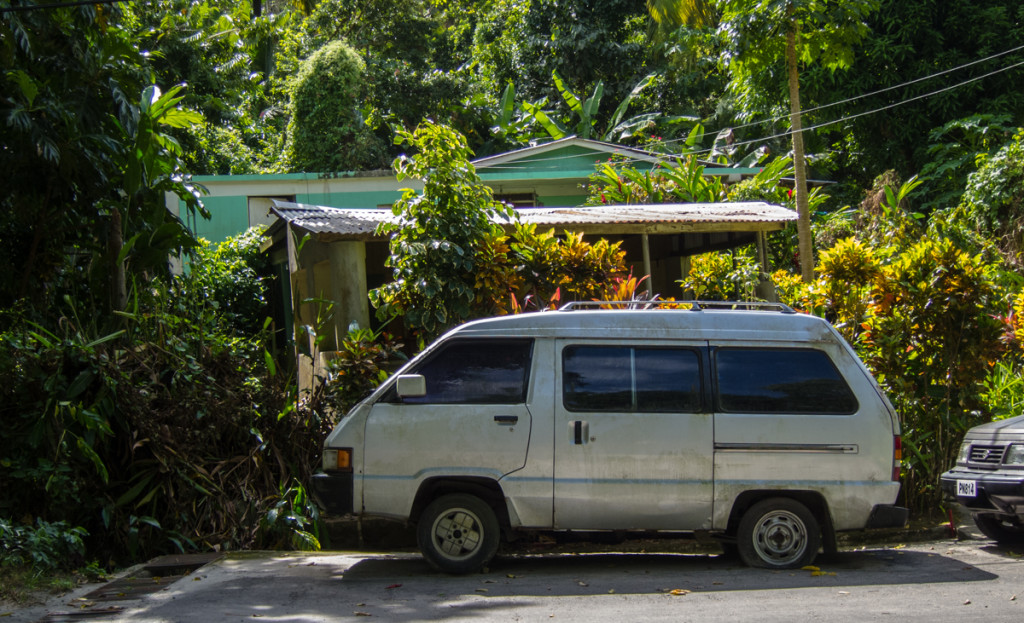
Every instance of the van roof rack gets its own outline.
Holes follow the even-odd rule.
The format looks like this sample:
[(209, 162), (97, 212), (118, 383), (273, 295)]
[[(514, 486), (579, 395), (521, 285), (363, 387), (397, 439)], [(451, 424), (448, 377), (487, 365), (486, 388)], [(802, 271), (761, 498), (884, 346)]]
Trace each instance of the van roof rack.
[(671, 301), (659, 300), (632, 300), (628, 301), (571, 301), (560, 307), (558, 311), (575, 311), (601, 309), (624, 310), (674, 310), (701, 311), (706, 309), (723, 310), (741, 310), (774, 311), (785, 313), (797, 313), (790, 306), (781, 303), (748, 301), (726, 301), (692, 300)]

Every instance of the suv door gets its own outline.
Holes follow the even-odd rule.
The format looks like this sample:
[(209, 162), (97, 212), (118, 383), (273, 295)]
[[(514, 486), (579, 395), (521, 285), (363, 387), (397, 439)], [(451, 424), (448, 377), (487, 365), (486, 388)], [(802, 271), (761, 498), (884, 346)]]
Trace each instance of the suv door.
[(705, 391), (707, 384), (707, 344), (700, 342), (673, 342), (673, 346), (638, 342), (561, 340), (556, 345), (557, 368), (554, 444), (554, 526), (559, 529), (698, 529), (710, 527), (713, 489), (713, 421)]
[(451, 340), (405, 374), (419, 374), (425, 378), (426, 396), (400, 399), (393, 388), (374, 405), (366, 421), (363, 478), (374, 485), (364, 487), (364, 510), (406, 517), (420, 483), (433, 476), (477, 476), (497, 480), (525, 465), (532, 422), (531, 414), (526, 405), (531, 367), (533, 341), (529, 339), (490, 339), (464, 338)]

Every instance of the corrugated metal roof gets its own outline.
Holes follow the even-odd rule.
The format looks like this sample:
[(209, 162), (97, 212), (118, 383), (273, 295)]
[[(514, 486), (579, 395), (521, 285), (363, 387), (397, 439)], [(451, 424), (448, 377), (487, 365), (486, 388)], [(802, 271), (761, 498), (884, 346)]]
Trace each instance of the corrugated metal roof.
[[(520, 221), (541, 226), (589, 231), (631, 233), (645, 232), (656, 233), (668, 233), (672, 231), (727, 231), (733, 224), (737, 230), (766, 229), (778, 228), (789, 222), (798, 220), (796, 212), (780, 206), (761, 202), (742, 202), (738, 203), (700, 203), (547, 208), (523, 208), (518, 211)], [(275, 201), (273, 211), (278, 217), (296, 227), (325, 239), (349, 239), (353, 240), (374, 238), (377, 225), (383, 222), (397, 220), (390, 210), (376, 209), (345, 209)]]

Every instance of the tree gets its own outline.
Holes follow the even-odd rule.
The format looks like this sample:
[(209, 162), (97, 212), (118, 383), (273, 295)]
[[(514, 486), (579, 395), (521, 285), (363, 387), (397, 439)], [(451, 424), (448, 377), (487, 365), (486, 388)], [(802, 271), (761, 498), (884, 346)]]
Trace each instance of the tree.
[(771, 74), (781, 59), (785, 61), (789, 101), (790, 122), (793, 144), (801, 272), (805, 282), (812, 281), (814, 264), (806, 181), (806, 169), (800, 101), (799, 74), (800, 66), (816, 62), (831, 70), (849, 67), (854, 45), (868, 33), (864, 19), (879, 5), (876, 0), (721, 0), (722, 16), (718, 31), (728, 43), (725, 65), (730, 69), (734, 86), (748, 91), (764, 87), (763, 77)]
[(186, 125), (196, 118), (177, 109), (177, 98), (161, 99), (147, 82), (144, 58), (132, 44), (131, 32), (122, 27), (124, 13), (116, 6), (103, 5), (3, 13), (0, 17), (0, 65), (7, 86), (0, 97), (0, 113), (5, 118), (0, 137), (0, 169), (5, 173), (5, 192), (0, 201), (0, 255), (11, 268), (0, 280), (0, 307), (10, 308), (17, 302), (47, 314), (64, 295), (71, 295), (88, 309), (106, 309), (108, 299), (116, 309), (124, 300), (125, 280), (119, 277), (124, 263), (142, 282), (167, 271), (168, 252), (192, 245), (191, 236), (165, 206), (165, 192), (177, 193), (194, 209), (199, 205), (180, 168), (181, 147), (158, 128), (165, 124)]
[(182, 145), (186, 166), (193, 174), (236, 174), (266, 171), (278, 164), (285, 119), (283, 112), (287, 105), (286, 77), (276, 73), (275, 58), (280, 39), (287, 37), (299, 20), (297, 12), (275, 2), (277, 10), (254, 18), (248, 3), (229, 0), (148, 0), (124, 5), (131, 25), (131, 36), (146, 53), (146, 62), (155, 75), (155, 82), (164, 85), (187, 84), (183, 105), (204, 114), (203, 122), (186, 130), (172, 132)]
[(335, 41), (326, 45), (303, 62), (293, 84), (289, 109), (290, 117), (287, 129), (286, 158), (290, 172), (337, 172), (370, 168), (382, 168), (383, 146), (366, 127), (357, 108), (362, 98), (362, 81), (365, 65), (355, 52), (342, 41)]
[(491, 189), (482, 182), (469, 160), (471, 154), (464, 137), (448, 127), (427, 121), (413, 131), (399, 131), (397, 140), (415, 150), (414, 155), (402, 155), (393, 163), (400, 180), (409, 177), (424, 181), (422, 194), (408, 188), (392, 208), (398, 222), (381, 224), (378, 231), (391, 237), (388, 265), (393, 269), (394, 281), (369, 292), (379, 318), (403, 317), (407, 327), (422, 332), (425, 338), (433, 338), (446, 329), (470, 317), (475, 297), (475, 258), (481, 246), (492, 243), (502, 232), (492, 218), (499, 216), (511, 218), (513, 210), (493, 199)]
[(960, 210), (961, 216), (986, 238), (993, 240), (1007, 265), (1018, 268), (1024, 266), (1024, 132), (1020, 132), (992, 156), (984, 158), (978, 170), (969, 175)]
[[(1014, 0), (881, 0), (879, 9), (865, 19), (872, 35), (861, 42), (850, 68), (835, 76), (826, 67), (806, 67), (801, 77), (802, 92), (814, 103), (841, 102), (823, 114), (825, 120), (848, 118), (830, 130), (819, 131), (835, 148), (832, 180), (855, 180), (862, 186), (870, 184), (872, 178), (887, 169), (895, 169), (907, 179), (935, 159), (927, 135), (953, 121), (981, 115), (1011, 115), (1010, 126), (1024, 126), (1024, 94), (1019, 87), (1024, 69), (1018, 66), (1020, 54), (1005, 54), (1024, 44), (1022, 5)], [(937, 207), (946, 208), (956, 204), (955, 198)], [(888, 105), (883, 113), (869, 114)]]
[(570, 91), (579, 92), (602, 81), (607, 95), (621, 102), (641, 78), (650, 72), (646, 64), (646, 8), (643, 0), (532, 0), (526, 1), (500, 0), (482, 15), (475, 32), (473, 56), (480, 66), (484, 81), (501, 86), (514, 81), (521, 97), (530, 102), (546, 97), (555, 101), (559, 94), (549, 78), (557, 71)]

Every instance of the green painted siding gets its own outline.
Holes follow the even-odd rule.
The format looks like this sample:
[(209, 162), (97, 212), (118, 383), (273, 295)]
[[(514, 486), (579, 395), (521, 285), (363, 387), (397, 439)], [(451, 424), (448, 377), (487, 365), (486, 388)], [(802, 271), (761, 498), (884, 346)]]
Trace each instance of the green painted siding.
[[(197, 236), (216, 243), (243, 232), (249, 228), (248, 197), (232, 197), (204, 197), (202, 201), (211, 214), (211, 219), (207, 220), (197, 215), (194, 222), (187, 223)], [(183, 204), (180, 209), (185, 210)]]
[(385, 205), (389, 206), (402, 197), (402, 192), (394, 191), (388, 192), (381, 191), (377, 192), (344, 192), (296, 194), (296, 202), (339, 208), (352, 209), (370, 209)]

